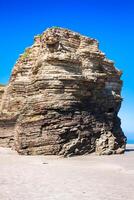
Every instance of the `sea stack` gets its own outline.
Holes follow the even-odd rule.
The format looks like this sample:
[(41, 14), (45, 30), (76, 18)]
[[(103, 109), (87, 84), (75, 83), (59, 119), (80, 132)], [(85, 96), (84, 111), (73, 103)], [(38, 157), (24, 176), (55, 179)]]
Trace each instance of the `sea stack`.
[(18, 154), (29, 155), (59, 155), (68, 156), (95, 153), (101, 155), (120, 154), (124, 152), (126, 143), (126, 138), (122, 131), (119, 117), (117, 116), (122, 102), (121, 93), (122, 82), (120, 78), (122, 73), (114, 67), (113, 61), (107, 59), (104, 54), (98, 49), (98, 42), (94, 39), (87, 37), (63, 28), (54, 27), (48, 29), (40, 35), (36, 36), (33, 45), (25, 50), (24, 54), (20, 55), (13, 69), (9, 83), (6, 87), (0, 87), (0, 146), (5, 147), (11, 147), (17, 150)]

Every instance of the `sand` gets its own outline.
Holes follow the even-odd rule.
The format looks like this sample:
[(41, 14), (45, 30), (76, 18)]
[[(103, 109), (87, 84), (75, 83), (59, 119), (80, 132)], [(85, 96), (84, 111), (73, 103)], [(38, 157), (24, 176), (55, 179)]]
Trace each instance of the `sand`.
[(8, 149), (0, 148), (0, 200), (134, 200), (134, 145), (128, 145), (127, 147), (128, 151), (123, 155), (101, 156), (90, 155), (68, 158), (60, 158), (56, 156), (20, 156), (15, 152)]

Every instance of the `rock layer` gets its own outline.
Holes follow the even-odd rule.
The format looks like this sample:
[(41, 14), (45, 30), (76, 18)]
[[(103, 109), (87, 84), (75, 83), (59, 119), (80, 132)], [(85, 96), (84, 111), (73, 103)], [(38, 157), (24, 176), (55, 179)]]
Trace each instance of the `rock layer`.
[[(100, 155), (109, 154), (123, 153), (125, 149), (126, 139), (120, 126), (120, 120), (117, 115), (120, 108), (122, 99), (120, 94), (122, 85), (122, 81), (120, 80), (121, 72), (114, 67), (114, 63), (106, 58), (104, 54), (98, 48), (98, 43), (95, 39), (89, 38), (68, 30), (60, 28), (49, 28), (41, 35), (36, 36), (34, 44), (21, 55), (16, 64), (13, 70), (10, 81), (2, 96), (1, 105), (1, 112), (0, 119), (2, 123), (0, 125), (0, 144), (4, 142), (4, 146), (12, 146), (21, 154), (31, 155), (42, 154), (46, 155), (53, 154), (68, 156), (95, 152)], [(7, 137), (2, 140), (3, 132), (6, 127)]]

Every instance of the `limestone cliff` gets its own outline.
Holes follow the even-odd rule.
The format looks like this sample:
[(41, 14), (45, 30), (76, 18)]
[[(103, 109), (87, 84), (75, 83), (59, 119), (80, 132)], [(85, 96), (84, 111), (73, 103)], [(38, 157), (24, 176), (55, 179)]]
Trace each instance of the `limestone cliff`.
[[(95, 152), (100, 155), (107, 154), (123, 153), (125, 149), (126, 139), (120, 127), (120, 120), (117, 115), (120, 108), (122, 99), (120, 94), (122, 85), (122, 81), (120, 80), (121, 72), (114, 67), (114, 63), (106, 58), (104, 54), (98, 48), (98, 43), (95, 39), (89, 38), (68, 30), (60, 28), (49, 28), (42, 34), (35, 37), (35, 41), (33, 45), (25, 50), (18, 60), (13, 70), (10, 81), (2, 97), (0, 109), (0, 145), (13, 147), (21, 154), (54, 154), (67, 156), (68, 155), (77, 155)], [(6, 132), (7, 137), (2, 138), (5, 133)]]

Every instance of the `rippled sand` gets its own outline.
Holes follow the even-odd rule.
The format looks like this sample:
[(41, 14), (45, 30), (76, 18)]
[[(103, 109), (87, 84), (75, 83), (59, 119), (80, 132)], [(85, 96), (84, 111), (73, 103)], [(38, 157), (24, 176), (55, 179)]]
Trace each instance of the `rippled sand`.
[(20, 156), (15, 152), (14, 152), (9, 149), (0, 148), (0, 200), (79, 200), (134, 200), (134, 145), (128, 145), (128, 150), (124, 155), (102, 156), (96, 156), (92, 155), (75, 157), (66, 159), (53, 156)]

